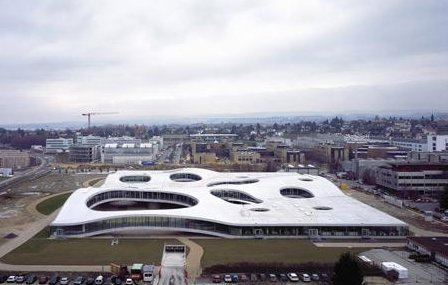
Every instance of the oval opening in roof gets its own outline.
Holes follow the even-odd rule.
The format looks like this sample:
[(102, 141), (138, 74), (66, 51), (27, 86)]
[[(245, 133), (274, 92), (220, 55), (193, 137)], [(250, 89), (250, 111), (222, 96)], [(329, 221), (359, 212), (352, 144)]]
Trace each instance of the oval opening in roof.
[(118, 179), (122, 182), (131, 183), (142, 183), (149, 182), (151, 179), (151, 177), (146, 175), (129, 175), (127, 176), (123, 176)]
[(305, 177), (303, 178), (299, 178), (300, 181), (309, 182), (315, 181), (314, 180), (310, 178)]
[(280, 194), (288, 198), (294, 198), (298, 199), (303, 198), (312, 198), (315, 196), (309, 191), (301, 188), (293, 187), (288, 187), (280, 190)]
[(170, 175), (170, 179), (173, 181), (178, 182), (193, 182), (202, 180), (202, 177), (196, 174), (192, 173), (187, 173), (181, 172), (183, 173), (175, 173)]
[(327, 206), (315, 206), (317, 207), (313, 207), (313, 209), (318, 210), (332, 210), (332, 208)]

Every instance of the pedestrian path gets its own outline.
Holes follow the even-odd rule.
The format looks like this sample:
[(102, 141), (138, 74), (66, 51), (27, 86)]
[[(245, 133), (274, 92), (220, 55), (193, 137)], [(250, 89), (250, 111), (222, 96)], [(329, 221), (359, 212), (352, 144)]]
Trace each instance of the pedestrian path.
[(195, 281), (194, 280), (200, 276), (202, 272), (201, 261), (204, 251), (202, 247), (200, 245), (189, 239), (184, 237), (178, 237), (177, 239), (184, 244), (189, 248), (189, 251), (186, 260), (186, 267), (188, 278), (188, 283), (191, 284)]

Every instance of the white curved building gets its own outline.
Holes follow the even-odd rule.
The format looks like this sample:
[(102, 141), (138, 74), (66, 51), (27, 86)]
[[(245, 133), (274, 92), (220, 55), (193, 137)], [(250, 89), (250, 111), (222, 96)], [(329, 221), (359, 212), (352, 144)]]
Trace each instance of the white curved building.
[(401, 221), (345, 195), (334, 184), (319, 176), (302, 175), (295, 173), (220, 173), (203, 169), (190, 168), (165, 171), (121, 171), (109, 175), (102, 186), (98, 188), (85, 188), (75, 191), (66, 202), (51, 226), (52, 235), (82, 237), (103, 234), (117, 234), (125, 232), (176, 232), (195, 233), (230, 238), (270, 238), (274, 237), (327, 238), (404, 237), (408, 232), (408, 226)]

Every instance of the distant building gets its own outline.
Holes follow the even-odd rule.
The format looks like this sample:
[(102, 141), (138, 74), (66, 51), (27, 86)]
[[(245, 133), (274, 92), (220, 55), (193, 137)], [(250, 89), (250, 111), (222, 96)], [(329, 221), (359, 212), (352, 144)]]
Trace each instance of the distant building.
[(200, 152), (198, 153), (193, 153), (193, 163), (196, 164), (213, 164), (217, 162), (217, 158), (216, 153), (212, 152)]
[(12, 176), (13, 172), (11, 168), (0, 168), (0, 176), (7, 177)]
[(274, 150), (274, 155), (280, 159), (281, 163), (294, 164), (304, 164), (305, 162), (305, 152), (299, 150), (291, 149), (289, 146), (285, 145), (278, 145)]
[(341, 162), (349, 159), (349, 150), (342, 146), (338, 146), (331, 144), (319, 144), (314, 146), (314, 152), (320, 160), (326, 163), (333, 164), (337, 164), (341, 163)]
[(237, 135), (235, 134), (191, 134), (190, 137), (191, 140), (207, 142), (213, 142), (217, 141), (220, 142), (227, 142), (234, 141), (237, 137)]
[(31, 162), (31, 160), (29, 152), (22, 151), (16, 150), (0, 150), (0, 168), (10, 168), (13, 170), (22, 169), (30, 166)]
[(50, 139), (46, 139), (46, 152), (49, 153), (56, 153), (68, 151), (71, 145), (72, 147), (73, 143), (73, 139), (71, 138), (48, 138)]
[(427, 138), (428, 151), (430, 152), (434, 152), (447, 151), (448, 149), (448, 135), (428, 135)]
[(89, 146), (96, 146), (103, 145), (105, 140), (103, 137), (88, 135), (90, 136), (77, 136), (76, 139), (76, 144), (80, 145)]
[(260, 153), (246, 149), (243, 148), (241, 149), (232, 150), (230, 154), (230, 159), (232, 163), (243, 164), (251, 164), (260, 163), (261, 161), (261, 157)]
[(72, 145), (70, 148), (69, 158), (71, 162), (81, 163), (85, 163), (96, 162), (100, 160), (101, 156), (101, 146), (97, 145), (81, 145), (75, 144), (77, 145)]
[(399, 148), (411, 151), (420, 152), (424, 152), (428, 151), (428, 143), (425, 141), (420, 140), (404, 139), (394, 139), (390, 141), (390, 144)]
[(413, 198), (423, 195), (436, 197), (440, 195), (446, 185), (448, 185), (448, 164), (419, 162), (411, 162), (400, 162), (388, 163), (388, 165), (378, 167), (376, 178), (376, 184), (381, 187), (397, 196), (405, 198)]
[(106, 144), (103, 150), (102, 159), (101, 159), (103, 163), (116, 164), (138, 164), (144, 161), (149, 161), (153, 160), (155, 155), (153, 145), (149, 143), (144, 143), (138, 144), (128, 143), (122, 144), (113, 143), (109, 144)]
[(434, 261), (448, 268), (448, 237), (408, 237), (407, 242), (407, 247), (411, 250), (415, 251), (421, 254), (430, 256), (434, 258)]
[(418, 161), (436, 163), (448, 163), (448, 151), (444, 151), (446, 152), (409, 152), (408, 155), (408, 160), (413, 161)]
[(169, 145), (167, 146), (174, 145), (181, 143), (185, 143), (189, 141), (189, 136), (186, 134), (168, 134), (162, 136), (164, 144)]

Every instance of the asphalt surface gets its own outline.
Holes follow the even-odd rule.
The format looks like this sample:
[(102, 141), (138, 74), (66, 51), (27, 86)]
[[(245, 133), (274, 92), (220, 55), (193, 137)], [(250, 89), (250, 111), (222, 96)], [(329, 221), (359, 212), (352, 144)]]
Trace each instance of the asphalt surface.
[(418, 263), (412, 260), (408, 259), (409, 252), (405, 251), (390, 251), (383, 249), (373, 249), (368, 251), (361, 254), (367, 257), (373, 261), (376, 265), (381, 265), (381, 262), (395, 262), (407, 268), (408, 270), (408, 278), (404, 279), (400, 279), (396, 284), (433, 284), (438, 285), (447, 284), (448, 278), (447, 272), (433, 264), (429, 263)]
[(0, 182), (0, 193), (19, 183), (26, 181), (32, 180), (47, 174), (51, 172), (48, 167), (54, 158), (40, 154), (34, 156), (41, 162), (38, 166), (31, 168), (23, 172), (17, 174), (13, 177), (4, 181)]
[(185, 258), (184, 253), (170, 252), (164, 252), (162, 259), (162, 265), (160, 277), (156, 285), (186, 285), (185, 272)]

